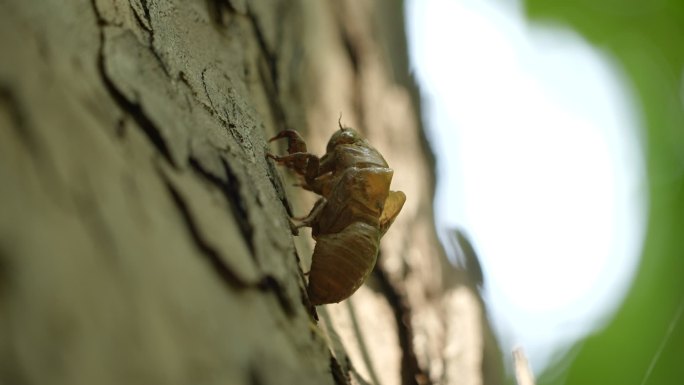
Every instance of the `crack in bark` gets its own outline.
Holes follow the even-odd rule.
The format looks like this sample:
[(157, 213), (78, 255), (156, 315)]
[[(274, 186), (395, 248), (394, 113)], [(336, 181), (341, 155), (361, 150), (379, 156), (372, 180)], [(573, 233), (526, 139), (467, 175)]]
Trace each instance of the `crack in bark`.
[[(268, 158), (266, 162), (268, 167), (267, 170), (269, 179), (276, 192), (277, 197), (281, 202), (285, 209), (289, 217), (294, 217), (291, 205), (287, 197), (284, 186), (282, 180), (279, 176), (275, 163), (272, 159)], [(297, 228), (291, 226), (293, 231), (293, 235), (298, 235), (299, 233)], [(269, 148), (266, 146), (265, 153), (269, 153)]]
[(285, 111), (279, 99), (280, 92), (279, 81), (279, 75), (277, 65), (277, 55), (269, 50), (267, 42), (259, 24), (259, 20), (252, 10), (248, 7), (247, 12), (247, 16), (251, 23), (261, 52), (264, 60), (258, 63), (259, 74), (265, 89), (271, 109), (275, 119), (274, 120), (280, 131), (287, 129), (287, 124), (285, 120)]
[(342, 368), (342, 367), (334, 356), (330, 355), (330, 369), (333, 380), (336, 385), (347, 385), (351, 384), (351, 380)]
[[(37, 162), (40, 162), (40, 167), (44, 171), (39, 179), (39, 183), (44, 186), (44, 191), (54, 191), (56, 185), (63, 187), (64, 181), (59, 177), (60, 173), (57, 170), (57, 164), (51, 151), (51, 148), (45, 138), (40, 135), (36, 130), (35, 124), (32, 120), (32, 116), (26, 111), (24, 102), (20, 98), (16, 91), (8, 84), (0, 83), (0, 114), (4, 111), (8, 116), (10, 123), (10, 130), (15, 134), (19, 143), (26, 148), (26, 152), (32, 156)], [(61, 202), (61, 194), (51, 193), (47, 196), (51, 198), (59, 205)]]
[(365, 121), (365, 114), (363, 100), (362, 82), (361, 75), (362, 72), (361, 67), (361, 61), (360, 56), (357, 50), (345, 28), (341, 28), (341, 33), (344, 46), (347, 52), (354, 71), (352, 80), (353, 84), (353, 93), (358, 96), (352, 99), (351, 103), (355, 112), (358, 117), (361, 128), (367, 129)]
[(263, 368), (259, 367), (251, 366), (248, 372), (249, 376), (249, 385), (262, 385), (264, 384), (260, 377), (260, 373)]
[(343, 5), (337, 4), (336, 20), (339, 26), (339, 30), (343, 46), (348, 55), (353, 71), (353, 77), (352, 82), (353, 94), (358, 96), (351, 99), (351, 103), (359, 122), (359, 130), (363, 132), (368, 130), (365, 121), (365, 115), (363, 99), (363, 86), (361, 76), (363, 72), (362, 63), (362, 53), (350, 33), (344, 22), (345, 13)]
[(358, 74), (360, 71), (360, 60), (359, 56), (349, 35), (344, 28), (341, 29), (342, 34), (341, 34), (343, 46), (349, 57), (352, 67), (354, 73)]
[(380, 266), (376, 266), (373, 272), (379, 283), (382, 292), (392, 308), (397, 326), (399, 341), (402, 353), (401, 366), (402, 385), (421, 385), (430, 384), (430, 375), (419, 366), (415, 352), (413, 348), (413, 332), (411, 322), (411, 310), (404, 296), (391, 282), (385, 271)]
[(224, 10), (228, 13), (235, 14), (245, 14), (241, 10), (236, 7), (231, 1), (227, 0), (205, 0), (206, 2), (210, 17), (214, 24), (220, 26), (226, 26), (226, 21), (224, 18), (225, 15)]
[(121, 92), (107, 74), (104, 49), (106, 40), (103, 26), (108, 24), (100, 15), (94, 0), (93, 5), (100, 29), (100, 46), (98, 50), (97, 67), (105, 88), (118, 106), (129, 115), (131, 116), (152, 144), (165, 159), (170, 164), (176, 168), (178, 167), (171, 154), (167, 144), (156, 125), (152, 121), (144, 112), (139, 104), (127, 99), (125, 95)]
[(360, 353), (368, 371), (371, 381), (376, 384), (380, 384), (380, 382), (377, 375), (371, 358), (363, 336), (361, 330), (355, 310), (353, 305), (351, 301), (346, 301), (347, 306), (352, 324), (352, 328), (356, 336)]
[(233, 171), (228, 163), (222, 157), (220, 160), (224, 170), (226, 179), (223, 179), (219, 176), (213, 174), (204, 168), (196, 158), (191, 157), (189, 163), (192, 169), (203, 178), (219, 188), (231, 207), (233, 215), (237, 222), (243, 237), (246, 241), (251, 254), (255, 257), (255, 247), (253, 241), (254, 230), (249, 220), (247, 209), (244, 204), (244, 200), (240, 192), (240, 183), (238, 177)]
[[(203, 236), (184, 198), (177, 190), (170, 180), (162, 173), (162, 177), (172, 198), (178, 209), (195, 244), (224, 282), (234, 289), (254, 289), (268, 293), (272, 293), (287, 316), (291, 317), (295, 315), (295, 308), (288, 297), (283, 287), (276, 278), (268, 274), (263, 275), (257, 282), (246, 282), (235, 274), (224, 262), (220, 252), (211, 245)], [(191, 165), (202, 177), (208, 180), (213, 184), (218, 184), (222, 191), (226, 188), (233, 190), (228, 184), (201, 168), (195, 159), (191, 159)], [(250, 240), (248, 245), (252, 254), (254, 253), (250, 235), (243, 234), (244, 239)], [(233, 200), (231, 193), (227, 197), (229, 201)], [(228, 167), (226, 162), (222, 160), (224, 167)]]
[(257, 285), (258, 289), (264, 292), (269, 292), (273, 293), (276, 298), (286, 314), (291, 317), (295, 315), (295, 310), (291, 302), (287, 296), (285, 291), (282, 286), (273, 276), (269, 275), (264, 275)]
[(279, 92), (278, 81), (277, 59), (277, 55), (269, 50), (265, 35), (262, 31), (257, 17), (250, 8), (247, 15), (253, 27), (258, 44), (267, 64), (271, 82), (276, 94)]
[(192, 91), (193, 95), (198, 103), (205, 111), (225, 125), (227, 122), (227, 118), (219, 114), (209, 93), (207, 86), (206, 77), (206, 72), (210, 68), (206, 67), (201, 70), (200, 76), (202, 83), (202, 87), (204, 91), (205, 96), (209, 102), (209, 105), (202, 101), (200, 97), (199, 92), (194, 90), (189, 81), (186, 75), (181, 71), (181, 79), (188, 87)]
[(223, 0), (205, 0), (208, 11), (210, 18), (215, 25), (220, 26), (224, 26), (223, 14), (223, 10), (227, 8), (230, 10), (230, 6), (226, 5), (227, 2)]
[(133, 6), (132, 2), (129, 0), (129, 6), (133, 12), (133, 14), (135, 17), (136, 21), (141, 28), (148, 32), (148, 37), (151, 38), (151, 31), (152, 33), (151, 22), (149, 16), (149, 11), (144, 7), (146, 7), (141, 0), (140, 5), (141, 8), (143, 8), (143, 15), (140, 15), (137, 8)]
[(378, 381), (373, 383), (368, 382), (356, 369), (353, 365), (349, 357), (346, 358), (347, 364), (349, 368), (350, 377), (354, 377), (354, 384), (363, 385), (380, 385), (382, 384)]
[(153, 146), (158, 150), (168, 163), (178, 169), (178, 166), (172, 157), (169, 149), (159, 130), (147, 115), (143, 111), (140, 105), (128, 100), (116, 87), (106, 74), (104, 62), (104, 56), (101, 51), (98, 66), (105, 87), (120, 108), (131, 116), (147, 137)]
[[(0, 84), (0, 108), (6, 110), (15, 132), (20, 140), (32, 154), (39, 154), (39, 142), (34, 133), (29, 128), (27, 124), (27, 116), (15, 94), (8, 85)], [(4, 108), (1, 106), (7, 106)]]
[(144, 16), (146, 20), (150, 27), (148, 31), (152, 32), (152, 29), (151, 24), (152, 26), (150, 11), (149, 12), (149, 7), (148, 0), (140, 0), (140, 3), (143, 10)]
[(182, 196), (169, 179), (161, 173), (162, 178), (172, 198), (172, 200), (178, 209), (189, 233), (194, 243), (205, 257), (214, 270), (221, 278), (224, 283), (235, 289), (244, 289), (249, 285), (228, 268), (222, 260), (220, 253), (204, 239), (202, 234), (187, 204)]
[(224, 119), (216, 112), (217, 110), (209, 93), (209, 91), (207, 87), (206, 74), (208, 68), (206, 67), (202, 69), (201, 74), (201, 79), (204, 91), (205, 91), (205, 95), (210, 104), (211, 108), (211, 112), (212, 116), (216, 116), (224, 123), (225, 123)]
[(139, 4), (143, 14), (140, 15), (138, 8), (133, 6), (129, 0), (129, 6), (133, 11), (136, 21), (141, 27), (143, 29), (148, 32), (148, 42), (150, 51), (160, 64), (163, 71), (167, 77), (172, 78), (171, 73), (160, 53), (156, 49), (154, 44), (155, 38), (154, 29), (152, 25), (152, 17), (150, 11), (150, 7), (149, 0), (139, 0), (138, 4)]

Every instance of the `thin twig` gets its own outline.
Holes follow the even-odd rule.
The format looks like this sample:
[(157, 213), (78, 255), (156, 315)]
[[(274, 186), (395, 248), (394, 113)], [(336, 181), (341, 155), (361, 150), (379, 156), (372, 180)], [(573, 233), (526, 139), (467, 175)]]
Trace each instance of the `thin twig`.
[(513, 350), (514, 365), (515, 369), (516, 380), (518, 385), (535, 385), (534, 376), (532, 372), (527, 359), (521, 347), (518, 347)]
[(680, 305), (676, 314), (671, 321), (668, 327), (668, 329), (655, 354), (651, 361), (642, 381), (641, 385), (645, 384), (650, 376), (665, 346), (673, 331), (675, 326), (678, 322), (681, 317), (684, 310), (684, 299), (681, 300)]

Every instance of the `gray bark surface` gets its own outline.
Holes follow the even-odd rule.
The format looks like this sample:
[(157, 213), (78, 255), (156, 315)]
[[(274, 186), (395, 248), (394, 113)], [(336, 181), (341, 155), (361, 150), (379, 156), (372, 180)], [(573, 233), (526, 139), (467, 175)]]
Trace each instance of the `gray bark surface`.
[[(419, 124), (415, 92), (407, 75), (401, 8), (393, 1), (100, 0), (42, 1), (9, 0), (0, 9), (0, 147), (0, 384), (353, 384), (494, 383), (483, 374), (486, 324), (477, 292), (447, 262), (435, 236), (432, 219), (433, 163)], [(384, 154), (395, 173), (392, 188), (404, 191), (409, 200), (383, 240), (379, 263), (370, 280), (348, 301), (315, 309), (308, 304), (305, 289), (313, 242), (306, 231), (293, 238), (287, 216), (307, 213), (315, 197), (290, 185), (296, 180), (265, 157), (267, 152), (283, 153), (285, 148), (266, 141), (281, 129), (297, 129), (307, 138), (310, 151), (322, 155), (327, 139), (336, 129), (340, 112), (344, 124), (357, 128)]]

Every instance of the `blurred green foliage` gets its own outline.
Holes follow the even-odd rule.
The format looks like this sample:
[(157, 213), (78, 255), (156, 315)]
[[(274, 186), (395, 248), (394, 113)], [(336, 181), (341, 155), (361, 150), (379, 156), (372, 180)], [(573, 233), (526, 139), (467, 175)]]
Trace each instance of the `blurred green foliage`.
[(599, 49), (615, 58), (634, 89), (645, 129), (643, 137), (648, 172), (649, 218), (641, 265), (625, 302), (606, 328), (577, 345), (571, 357), (551, 368), (538, 379), (538, 384), (588, 385), (593, 384), (684, 384), (684, 315), (678, 318), (684, 303), (684, 106), (684, 0), (526, 0), (526, 13), (532, 21), (554, 22), (573, 28)]

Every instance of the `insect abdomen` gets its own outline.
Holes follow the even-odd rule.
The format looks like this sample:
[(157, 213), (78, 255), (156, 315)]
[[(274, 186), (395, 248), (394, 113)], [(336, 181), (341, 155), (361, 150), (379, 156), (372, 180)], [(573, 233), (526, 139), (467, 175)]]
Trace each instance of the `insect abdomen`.
[(328, 234), (318, 237), (312, 258), (312, 264), (309, 276), (308, 295), (312, 304), (316, 305), (339, 302), (351, 296), (363, 283), (372, 270), (376, 262), (378, 253), (380, 233), (378, 228), (362, 222), (354, 222), (338, 233)]

